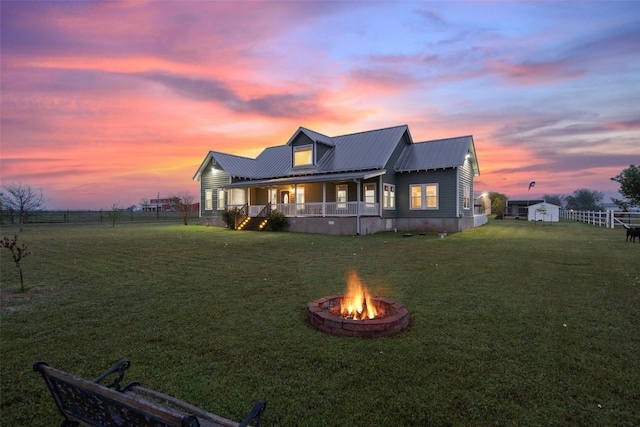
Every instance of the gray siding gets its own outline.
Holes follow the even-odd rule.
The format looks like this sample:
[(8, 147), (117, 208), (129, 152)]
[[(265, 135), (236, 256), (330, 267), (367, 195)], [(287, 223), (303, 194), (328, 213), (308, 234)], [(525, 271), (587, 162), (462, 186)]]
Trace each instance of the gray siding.
[[(469, 216), (473, 216), (473, 206), (474, 202), (473, 195), (474, 190), (473, 187), (473, 177), (474, 177), (472, 165), (469, 160), (465, 160), (463, 166), (458, 169), (459, 177), (459, 203), (460, 211), (465, 217)], [(466, 184), (469, 185), (470, 191), (470, 205), (469, 209), (463, 209), (464, 205), (464, 187)]]
[[(206, 167), (200, 179), (200, 217), (220, 217), (221, 213), (217, 205), (218, 201), (217, 197), (219, 188), (225, 186), (231, 182), (230, 176), (222, 170), (216, 169), (215, 174), (209, 164)], [(205, 210), (205, 195), (207, 189), (213, 189), (213, 210)]]
[[(456, 207), (457, 187), (457, 174), (456, 169), (446, 169), (442, 170), (424, 172), (402, 173), (396, 174), (396, 209), (398, 218), (453, 218), (457, 217)], [(439, 191), (438, 209), (412, 210), (409, 208), (410, 204), (410, 185), (415, 184), (431, 184), (433, 183), (439, 184)]]
[(322, 202), (322, 183), (308, 183), (310, 184), (298, 185), (298, 187), (304, 187), (305, 203), (315, 203)]
[[(403, 136), (392, 153), (387, 163), (384, 167), (386, 171), (382, 178), (383, 184), (389, 184), (396, 185), (396, 209), (382, 209), (382, 218), (394, 218), (398, 216), (398, 209), (397, 178), (398, 174), (395, 173), (394, 168), (406, 147), (410, 142), (409, 137), (406, 131)], [(379, 197), (381, 196), (383, 189), (378, 187), (377, 192)], [(377, 201), (381, 202), (383, 201), (379, 200)]]

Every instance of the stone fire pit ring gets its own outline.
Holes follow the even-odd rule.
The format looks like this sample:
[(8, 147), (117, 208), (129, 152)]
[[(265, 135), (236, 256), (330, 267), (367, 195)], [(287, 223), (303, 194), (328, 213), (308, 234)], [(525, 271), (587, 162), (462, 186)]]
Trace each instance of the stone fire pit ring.
[(397, 333), (408, 327), (410, 318), (408, 311), (404, 306), (389, 299), (382, 297), (373, 297), (372, 300), (383, 307), (387, 315), (379, 318), (360, 320), (347, 319), (331, 314), (328, 309), (339, 304), (344, 295), (336, 295), (321, 298), (312, 302), (308, 303), (308, 320), (311, 325), (319, 330), (333, 335), (357, 337), (380, 337), (392, 335)]

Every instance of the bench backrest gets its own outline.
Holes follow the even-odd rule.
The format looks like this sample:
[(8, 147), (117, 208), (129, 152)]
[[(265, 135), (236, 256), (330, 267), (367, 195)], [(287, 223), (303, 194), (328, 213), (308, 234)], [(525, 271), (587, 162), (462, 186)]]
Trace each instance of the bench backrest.
[(199, 422), (194, 416), (139, 398), (134, 395), (125, 394), (51, 367), (43, 362), (36, 362), (34, 370), (41, 373), (59, 409), (66, 419), (92, 426), (101, 427), (122, 427), (126, 426), (149, 427), (200, 427)]

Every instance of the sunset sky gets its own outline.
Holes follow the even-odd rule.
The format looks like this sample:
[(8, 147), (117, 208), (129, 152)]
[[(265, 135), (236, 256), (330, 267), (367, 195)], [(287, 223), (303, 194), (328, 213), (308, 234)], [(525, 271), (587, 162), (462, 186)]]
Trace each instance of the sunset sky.
[[(539, 197), (544, 194), (570, 194), (581, 187), (605, 193), (604, 203), (619, 195), (619, 184), (609, 180), (631, 164), (640, 164), (640, 2), (514, 2), (226, 1), (47, 2), (1, 1), (1, 83), (0, 176), (2, 183), (24, 183), (43, 191), (50, 209), (110, 209), (115, 202), (124, 207), (161, 195), (182, 192), (198, 193), (199, 186), (192, 178), (209, 149), (255, 158), (265, 147), (284, 144), (300, 126), (331, 136), (407, 124), (415, 142), (472, 134), (482, 174), (476, 179), (475, 192), (496, 191), (513, 198)], [(536, 180), (536, 186), (528, 193), (528, 182)]]

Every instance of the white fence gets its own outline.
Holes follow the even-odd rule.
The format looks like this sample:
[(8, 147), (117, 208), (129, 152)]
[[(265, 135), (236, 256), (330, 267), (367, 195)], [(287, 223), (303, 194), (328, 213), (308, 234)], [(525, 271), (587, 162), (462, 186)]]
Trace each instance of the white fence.
[(561, 210), (560, 214), (561, 218), (609, 228), (622, 227), (640, 227), (640, 212), (626, 212), (609, 210), (605, 211), (585, 211)]

